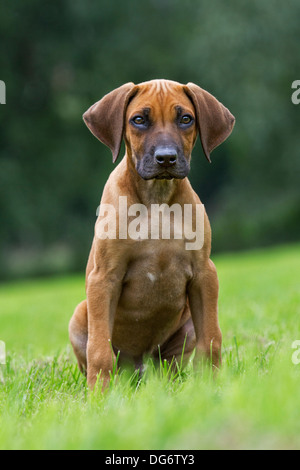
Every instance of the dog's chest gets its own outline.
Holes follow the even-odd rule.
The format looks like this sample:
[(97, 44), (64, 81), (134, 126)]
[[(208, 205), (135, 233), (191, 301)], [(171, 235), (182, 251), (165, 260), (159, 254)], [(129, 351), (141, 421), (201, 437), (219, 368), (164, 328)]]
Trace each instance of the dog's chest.
[(186, 286), (192, 274), (189, 257), (187, 253), (182, 247), (182, 242), (171, 240), (161, 241), (160, 239), (159, 243), (152, 242), (144, 244), (143, 249), (137, 250), (136, 254), (129, 263), (126, 275), (123, 282), (122, 291), (120, 302), (124, 305), (129, 306), (134, 310), (150, 311), (153, 312), (163, 309), (178, 311), (185, 304)]

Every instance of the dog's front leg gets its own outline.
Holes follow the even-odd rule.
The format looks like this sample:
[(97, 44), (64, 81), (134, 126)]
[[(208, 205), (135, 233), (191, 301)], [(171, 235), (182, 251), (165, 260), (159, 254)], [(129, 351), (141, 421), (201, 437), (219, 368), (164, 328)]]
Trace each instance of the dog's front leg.
[(90, 388), (94, 388), (99, 375), (99, 382), (104, 389), (109, 382), (115, 359), (111, 342), (114, 317), (121, 289), (120, 283), (103, 276), (99, 271), (95, 270), (89, 276), (87, 286), (88, 316), (88, 331), (87, 354), (87, 381)]
[(212, 261), (208, 260), (206, 264), (199, 269), (194, 275), (188, 289), (188, 295), (192, 318), (194, 325), (196, 336), (196, 357), (204, 354), (212, 363), (215, 368), (219, 367), (221, 363), (221, 354), (222, 336), (218, 319), (218, 298), (219, 284), (216, 269)]

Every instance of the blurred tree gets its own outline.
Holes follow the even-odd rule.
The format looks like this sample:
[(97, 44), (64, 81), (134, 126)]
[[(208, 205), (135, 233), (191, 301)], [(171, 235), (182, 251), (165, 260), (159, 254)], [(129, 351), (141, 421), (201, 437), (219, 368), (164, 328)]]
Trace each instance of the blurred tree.
[(299, 17), (300, 7), (298, 0), (290, 0), (287, 5), (275, 0), (271, 4), (257, 0), (233, 2), (211, 1), (150, 0), (143, 3), (137, 1), (59, 0), (44, 2), (29, 0), (22, 2), (12, 1), (0, 4), (0, 77), (7, 85), (7, 105), (0, 105), (0, 241), (1, 245), (0, 276), (6, 276), (83, 268), (91, 241), (96, 209), (104, 183), (113, 167), (109, 150), (93, 138), (82, 122), (81, 114), (104, 94), (127, 81), (139, 82), (154, 78), (167, 78), (184, 82), (193, 81), (209, 91), (222, 101), (237, 118), (236, 128), (229, 140), (213, 153), (213, 165), (207, 165), (199, 143), (194, 150), (191, 177), (192, 183), (208, 209), (214, 231), (214, 250), (236, 249), (298, 239), (300, 210), (298, 140), (300, 108), (291, 103), (291, 85), (300, 75), (297, 47), (300, 39)]

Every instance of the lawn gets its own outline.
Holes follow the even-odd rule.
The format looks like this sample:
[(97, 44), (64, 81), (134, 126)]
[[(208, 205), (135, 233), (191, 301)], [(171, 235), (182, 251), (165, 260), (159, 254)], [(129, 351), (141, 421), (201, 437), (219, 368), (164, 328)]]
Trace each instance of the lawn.
[(300, 245), (294, 245), (250, 252), (217, 256), (213, 258), (218, 270), (220, 282), (219, 316), (223, 337), (223, 368), (214, 379), (209, 368), (200, 369), (192, 365), (172, 379), (165, 368), (154, 369), (150, 362), (143, 380), (139, 384), (130, 371), (121, 372), (105, 395), (88, 392), (85, 380), (79, 373), (68, 339), (68, 322), (77, 303), (84, 298), (84, 275), (9, 283), (0, 285), (0, 339), (6, 343), (6, 365), (0, 365), (0, 449), (187, 449), (300, 449), (300, 408), (299, 404), (300, 366), (293, 363), (293, 342), (300, 339)]

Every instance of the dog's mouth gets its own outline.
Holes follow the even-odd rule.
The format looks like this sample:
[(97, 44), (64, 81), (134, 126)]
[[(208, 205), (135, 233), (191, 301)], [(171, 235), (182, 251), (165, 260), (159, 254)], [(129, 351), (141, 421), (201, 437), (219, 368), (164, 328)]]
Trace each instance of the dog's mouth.
[(183, 179), (188, 175), (184, 174), (181, 174), (166, 172), (161, 173), (157, 174), (146, 174), (143, 172), (138, 172), (143, 179), (146, 180), (166, 180), (179, 179)]
[(170, 174), (171, 173), (165, 172), (162, 174), (160, 174), (154, 177), (154, 179), (161, 180), (170, 180), (176, 178), (175, 176)]
[(162, 167), (161, 165), (153, 163), (153, 158), (151, 155), (147, 155), (142, 159), (137, 161), (136, 169), (139, 175), (145, 180), (150, 180), (152, 179), (161, 180), (184, 179), (188, 175), (190, 168), (189, 164), (185, 158), (179, 158), (177, 162), (167, 167)]

